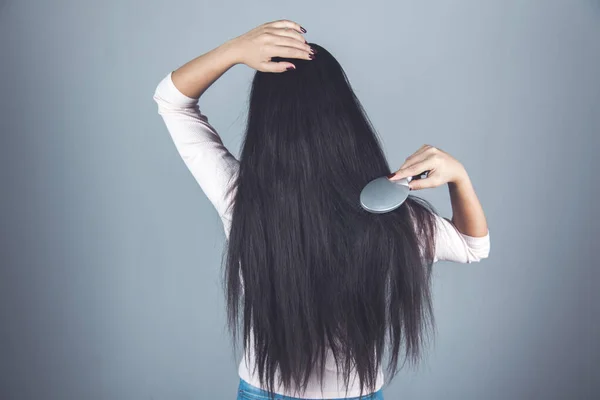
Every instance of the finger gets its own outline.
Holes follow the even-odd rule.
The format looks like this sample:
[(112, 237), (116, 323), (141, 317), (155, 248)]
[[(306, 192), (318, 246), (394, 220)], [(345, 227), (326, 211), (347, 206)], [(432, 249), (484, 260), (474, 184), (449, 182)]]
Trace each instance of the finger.
[(285, 28), (285, 27), (293, 29), (301, 33), (306, 33), (306, 30), (297, 23), (293, 21), (284, 19), (283, 20), (279, 20), (268, 23), (267, 26), (269, 26), (277, 28)]
[(427, 145), (429, 144), (424, 144), (416, 151), (411, 155), (404, 160), (408, 161), (415, 158), (414, 157), (422, 153), (432, 147), (433, 146)]
[(427, 152), (423, 151), (422, 153), (416, 154), (412, 156), (408, 159), (400, 166), (399, 170), (407, 168), (413, 165), (423, 161), (430, 156)]
[(421, 155), (425, 153), (426, 152), (430, 153), (434, 151), (435, 148), (433, 146), (426, 144), (422, 145), (417, 151), (410, 156), (406, 158), (405, 162), (401, 168), (408, 165), (414, 164), (414, 163), (417, 159), (421, 159), (423, 158), (418, 156)]
[[(436, 153), (436, 149), (432, 146), (426, 144), (422, 146), (419, 150), (409, 157), (406, 160), (395, 173), (389, 175), (388, 178), (394, 178), (390, 180), (403, 179), (397, 176), (398, 172), (399, 171), (410, 167), (417, 163), (425, 161), (425, 159), (432, 157), (432, 155)], [(418, 174), (422, 172), (418, 172)]]
[(262, 64), (263, 68), (262, 67), (261, 71), (265, 72), (282, 73), (280, 72), (292, 71), (295, 69), (295, 65), (291, 63), (282, 61), (280, 62), (275, 62), (269, 61), (271, 62), (266, 62)]
[(294, 47), (284, 46), (276, 46), (272, 46), (270, 50), (270, 56), (273, 57), (277, 56), (284, 58), (296, 58), (300, 59), (311, 60), (313, 56), (305, 50), (301, 50)]
[(270, 44), (277, 46), (292, 47), (298, 49), (307, 53), (307, 55), (311, 53), (311, 49), (310, 45), (304, 43), (299, 41), (294, 38), (286, 36), (281, 36), (277, 34), (272, 34), (272, 40), (270, 40)]
[(418, 162), (417, 163), (407, 167), (399, 169), (395, 174), (391, 180), (396, 180), (421, 174), (426, 170), (433, 171), (434, 167), (434, 159), (430, 158), (427, 158), (422, 161)]
[(293, 29), (279, 28), (269, 27), (265, 29), (265, 32), (267, 32), (274, 35), (288, 37), (294, 39), (303, 44), (308, 44), (308, 42), (307, 42), (302, 34)]
[(392, 181), (396, 180), (401, 179), (407, 176), (411, 176), (418, 175), (424, 171), (419, 171), (412, 175), (407, 175), (403, 173), (415, 165), (419, 165), (423, 163), (428, 161), (431, 155), (425, 152), (423, 152), (418, 155), (414, 157), (410, 160), (405, 161), (397, 171), (387, 177)]
[(412, 180), (409, 182), (409, 186), (410, 190), (419, 190), (429, 188), (433, 188), (439, 186), (438, 179), (437, 181), (437, 176), (433, 175), (435, 176), (428, 175), (428, 177), (426, 178), (416, 180)]

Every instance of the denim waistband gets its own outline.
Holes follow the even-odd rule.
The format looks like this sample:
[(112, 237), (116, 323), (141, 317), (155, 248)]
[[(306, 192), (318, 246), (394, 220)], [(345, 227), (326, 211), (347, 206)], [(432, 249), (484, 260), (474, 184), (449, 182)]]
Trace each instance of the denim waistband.
[[(269, 392), (267, 391), (252, 385), (246, 381), (240, 378), (240, 381), (238, 389), (238, 400), (269, 400)], [(382, 388), (378, 391), (362, 396), (362, 399), (359, 396), (343, 398), (328, 398), (327, 400), (384, 400)], [(275, 400), (316, 400), (314, 399), (307, 399), (299, 397), (291, 397), (276, 393), (274, 397)]]

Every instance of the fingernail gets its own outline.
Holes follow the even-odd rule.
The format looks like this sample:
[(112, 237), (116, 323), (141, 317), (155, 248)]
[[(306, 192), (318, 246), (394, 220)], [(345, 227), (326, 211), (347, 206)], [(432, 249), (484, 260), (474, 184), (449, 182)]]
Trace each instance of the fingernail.
[(316, 51), (314, 48), (310, 47), (310, 51), (313, 55), (314, 53), (315, 55)]
[(315, 55), (313, 54), (309, 54), (309, 57), (311, 60), (315, 58)]
[(393, 173), (388, 175), (387, 174), (387, 178), (391, 178), (395, 176), (395, 174)]
[(302, 32), (305, 33), (307, 32), (306, 29), (301, 26), (302, 27), (300, 27)]
[(305, 44), (309, 44), (308, 43), (305, 39)]
[(286, 69), (288, 71), (296, 69), (295, 68), (291, 66), (288, 66)]

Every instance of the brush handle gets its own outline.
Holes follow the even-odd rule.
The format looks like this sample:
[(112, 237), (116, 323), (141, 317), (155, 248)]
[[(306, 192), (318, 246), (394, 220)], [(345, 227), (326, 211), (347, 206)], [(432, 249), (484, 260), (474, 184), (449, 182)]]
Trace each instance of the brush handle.
[(430, 171), (428, 169), (420, 174), (410, 177), (407, 178), (408, 182), (410, 182), (411, 180), (426, 179)]

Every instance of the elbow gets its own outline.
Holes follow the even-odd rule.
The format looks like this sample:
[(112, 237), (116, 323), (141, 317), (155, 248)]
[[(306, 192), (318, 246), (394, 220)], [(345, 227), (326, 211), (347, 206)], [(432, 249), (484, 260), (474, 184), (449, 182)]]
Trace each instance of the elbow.
[(488, 247), (477, 249), (472, 249), (468, 252), (468, 256), (467, 263), (470, 263), (479, 262), (489, 257), (490, 250), (489, 245)]
[(154, 88), (154, 90), (152, 96), (153, 100), (158, 103), (160, 98), (159, 92), (160, 94), (160, 89), (162, 81), (161, 80)]
[(164, 81), (161, 81), (155, 88), (153, 93), (152, 98), (154, 102), (158, 107), (158, 114), (163, 114), (175, 108), (173, 104), (169, 100), (167, 96), (168, 92), (165, 92), (164, 85)]
[(170, 103), (167, 100), (160, 96), (160, 94), (156, 93), (152, 96), (154, 101), (157, 106), (157, 113), (162, 116), (170, 113), (174, 113), (181, 112), (181, 110)]
[(163, 105), (163, 101), (162, 100), (156, 91), (155, 91), (152, 97), (153, 100), (158, 107), (157, 112), (158, 110), (158, 114), (161, 114), (161, 110)]
[(466, 250), (468, 263), (478, 262), (489, 257), (490, 249), (490, 237), (489, 232), (486, 235), (481, 237), (473, 237), (467, 236), (463, 234), (464, 242)]
[(167, 103), (168, 104), (162, 96), (161, 96), (157, 86), (157, 88), (153, 94), (152, 98), (155, 103), (159, 106), (159, 109), (164, 107)]

